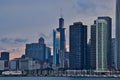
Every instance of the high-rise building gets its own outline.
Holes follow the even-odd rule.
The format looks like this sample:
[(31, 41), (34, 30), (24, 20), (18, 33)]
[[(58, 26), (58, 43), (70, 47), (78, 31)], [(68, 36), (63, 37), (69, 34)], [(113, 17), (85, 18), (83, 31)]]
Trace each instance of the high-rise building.
[(53, 65), (55, 66), (59, 66), (60, 62), (60, 32), (56, 31), (58, 30), (53, 30)]
[(39, 60), (40, 63), (43, 64), (45, 60), (45, 56), (46, 44), (44, 43), (44, 39), (42, 37), (40, 38), (38, 43), (26, 44), (25, 55), (25, 57), (32, 58), (38, 60)]
[(91, 28), (91, 40), (90, 53), (90, 69), (95, 70), (96, 68), (96, 25), (92, 25)]
[(92, 70), (90, 66), (90, 61), (91, 55), (90, 57), (91, 53), (91, 40), (90, 38), (87, 44), (87, 48), (86, 61), (86, 69), (88, 70)]
[(70, 68), (73, 69), (82, 69), (80, 70), (85, 69), (86, 69), (87, 63), (86, 61), (87, 57), (86, 58), (87, 54), (86, 56), (87, 52), (87, 26), (84, 25), (80, 22), (75, 22), (72, 26), (71, 24), (69, 31), (70, 29), (69, 33), (70, 31), (69, 35), (70, 33), (69, 41), (70, 39), (69, 43), (70, 41), (70, 47), (69, 51), (70, 49), (69, 58)]
[(66, 50), (66, 41), (65, 37), (66, 33), (65, 35), (66, 32), (64, 26), (64, 20), (65, 19), (61, 18), (59, 20), (59, 28), (57, 28), (57, 31), (60, 32), (60, 67), (63, 68), (65, 67), (65, 62), (64, 64), (65, 59), (65, 55), (64, 57)]
[(117, 64), (116, 68), (120, 70), (120, 0), (116, 0), (116, 48), (117, 60)]
[(106, 16), (102, 17), (98, 17), (98, 19), (94, 21), (94, 25), (91, 26), (91, 42), (90, 57), (90, 69), (103, 71), (106, 70), (111, 70), (112, 68), (112, 60), (111, 45), (111, 40), (112, 38), (111, 33), (111, 29), (112, 19), (110, 17)]
[(104, 19), (107, 23), (107, 65), (109, 70), (113, 69), (112, 68), (112, 58), (111, 60), (112, 56), (111, 49), (112, 35), (112, 19), (109, 17), (106, 16), (102, 17), (98, 17), (98, 19)]
[(97, 20), (96, 21), (96, 69), (102, 71), (107, 70), (107, 22), (105, 20), (101, 19)]
[(4, 60), (8, 60), (9, 62), (9, 52), (1, 52), (1, 59)]
[(60, 50), (65, 51), (66, 51), (66, 45), (65, 32), (64, 24), (64, 20), (65, 19), (61, 18), (59, 20), (59, 28), (57, 28), (57, 31), (60, 32)]
[(116, 49), (115, 38), (112, 38), (111, 50), (112, 56), (111, 54), (112, 59), (111, 57), (112, 64), (112, 68), (115, 69), (116, 69), (116, 63), (117, 63), (116, 59), (117, 61), (115, 51)]
[[(64, 59), (65, 59), (64, 55), (66, 51), (66, 39), (65, 39), (65, 28), (64, 28), (64, 19), (62, 18), (59, 19), (59, 28), (58, 28), (57, 29), (53, 31), (53, 47), (54, 47), (54, 49), (53, 52), (55, 55), (53, 56), (53, 59), (54, 59), (54, 64), (55, 64), (55, 56), (59, 56), (58, 61), (59, 61), (59, 65), (56, 65), (62, 68), (64, 68)], [(55, 50), (55, 43), (59, 43), (59, 55), (56, 55), (56, 53), (55, 53), (56, 51), (54, 51)], [(59, 34), (59, 42), (58, 41), (56, 34)], [(57, 41), (57, 42), (54, 41)], [(57, 40), (56, 39), (57, 39)], [(57, 60), (57, 59), (56, 60)], [(57, 61), (56, 62), (57, 62)]]

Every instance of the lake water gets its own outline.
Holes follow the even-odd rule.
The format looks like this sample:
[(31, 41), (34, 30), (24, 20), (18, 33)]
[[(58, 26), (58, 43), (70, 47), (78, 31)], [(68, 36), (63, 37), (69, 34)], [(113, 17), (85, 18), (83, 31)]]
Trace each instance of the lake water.
[(0, 77), (0, 80), (120, 80), (120, 78), (77, 78), (63, 77)]

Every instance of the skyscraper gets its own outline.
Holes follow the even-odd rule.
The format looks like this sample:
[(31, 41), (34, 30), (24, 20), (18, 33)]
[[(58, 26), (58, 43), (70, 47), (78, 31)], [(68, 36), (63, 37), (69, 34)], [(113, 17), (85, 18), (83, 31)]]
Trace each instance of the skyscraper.
[(116, 49), (115, 44), (115, 40), (117, 39), (113, 38), (112, 38), (111, 51), (112, 55), (111, 58), (112, 56), (111, 62), (112, 60), (112, 68), (115, 69), (116, 69), (116, 62), (117, 64), (115, 51)]
[[(57, 37), (56, 35), (59, 34), (60, 35), (59, 38), (60, 41), (59, 44), (59, 49), (60, 47), (59, 52), (59, 67), (64, 68), (64, 55), (66, 51), (66, 45), (65, 32), (64, 23), (64, 19), (63, 18), (59, 18), (59, 28), (57, 28), (57, 29), (53, 31), (53, 38), (54, 36), (53, 43), (57, 43), (58, 43), (58, 41), (56, 42), (54, 41), (56, 41)], [(54, 52), (57, 52), (53, 50), (54, 55), (55, 53), (54, 57), (53, 55), (54, 62), (55, 61), (55, 54), (57, 57), (56, 53)], [(53, 44), (54, 50), (55, 48), (55, 44)], [(56, 36), (56, 39), (55, 38)]]
[(102, 71), (107, 70), (111, 70), (112, 68), (112, 60), (111, 45), (111, 40), (112, 38), (111, 33), (111, 29), (112, 19), (110, 17), (106, 16), (102, 17), (98, 17), (98, 19), (94, 21), (94, 25), (91, 26), (91, 46), (90, 61), (90, 68), (93, 69), (99, 70)]
[(64, 24), (64, 20), (65, 19), (61, 18), (59, 20), (59, 28), (57, 28), (57, 31), (60, 32), (60, 67), (63, 68), (64, 68), (64, 66), (65, 64), (64, 65), (65, 55), (64, 57), (66, 50), (66, 43), (65, 34), (66, 36), (65, 31)]
[(98, 17), (98, 19), (102, 19), (106, 21), (107, 23), (107, 65), (109, 70), (113, 69), (112, 68), (112, 58), (111, 60), (112, 56), (111, 49), (112, 35), (111, 36), (112, 32), (112, 19), (110, 17), (106, 16), (102, 17)]
[(57, 31), (60, 32), (60, 50), (65, 51), (66, 51), (66, 45), (65, 32), (64, 24), (64, 20), (65, 19), (61, 18), (59, 20), (59, 28), (57, 28)]
[(92, 25), (91, 28), (91, 40), (90, 53), (90, 69), (91, 69), (95, 70), (96, 68), (96, 25)]
[(60, 62), (60, 34), (57, 30), (53, 30), (53, 62), (54, 66), (59, 66)]
[(87, 54), (86, 56), (87, 52), (87, 26), (84, 25), (80, 22), (75, 22), (74, 24), (70, 26), (70, 32), (69, 30), (70, 34), (69, 41), (70, 39), (69, 43), (70, 41), (70, 54), (69, 55), (70, 59), (69, 57), (70, 61), (70, 68), (73, 69), (81, 69), (81, 70), (86, 68), (86, 63), (87, 65), (86, 61), (86, 58)]
[(120, 0), (116, 0), (116, 48), (117, 60), (117, 64), (116, 68), (120, 70)]
[(112, 68), (111, 62), (112, 64), (111, 57), (111, 18), (107, 17), (97, 17), (99, 18), (95, 21), (96, 29), (96, 70), (103, 71), (107, 70)]

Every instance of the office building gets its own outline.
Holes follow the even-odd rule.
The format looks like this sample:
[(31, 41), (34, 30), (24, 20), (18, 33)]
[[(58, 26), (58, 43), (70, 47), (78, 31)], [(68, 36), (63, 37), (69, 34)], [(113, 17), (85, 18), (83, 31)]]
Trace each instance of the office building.
[(42, 68), (41, 67), (41, 65), (40, 65), (38, 60), (35, 60), (30, 58), (26, 58), (24, 59), (20, 59), (19, 62), (19, 70), (34, 70)]
[(9, 61), (7, 60), (0, 60), (0, 71), (9, 70)]
[(112, 19), (110, 17), (104, 16), (102, 17), (98, 17), (98, 19), (104, 19), (107, 23), (107, 35), (106, 33), (107, 37), (107, 65), (109, 70), (113, 69), (112, 68), (112, 55), (111, 51), (112, 53), (111, 49), (112, 35)]
[[(64, 19), (63, 18), (59, 18), (59, 28), (57, 28), (57, 29), (53, 31), (53, 53), (56, 55), (53, 55), (54, 62), (52, 62), (56, 65), (57, 62), (57, 66), (61, 67), (59, 68), (64, 68), (65, 66), (65, 62), (64, 64), (65, 58), (65, 56), (64, 55), (66, 51), (66, 41), (65, 37), (66, 33), (65, 35), (66, 32), (64, 26)], [(56, 43), (60, 45), (57, 45), (57, 48), (60, 48), (57, 50), (59, 54), (56, 54), (56, 48), (55, 50), (56, 44), (55, 46)], [(57, 38), (57, 33), (59, 35)], [(58, 59), (55, 60), (55, 58), (57, 58), (58, 57)], [(59, 37), (59, 38), (58, 39), (58, 37)], [(57, 40), (56, 41), (56, 39), (57, 39)], [(56, 61), (56, 62), (55, 63), (55, 61)], [(57, 57), (56, 57), (56, 56), (57, 56)]]
[(80, 70), (85, 69), (86, 69), (87, 65), (85, 64), (87, 64), (86, 59), (87, 54), (86, 56), (87, 52), (87, 26), (84, 25), (80, 22), (75, 22), (74, 24), (69, 27), (70, 33), (68, 34), (70, 34), (69, 38), (70, 42), (69, 40), (70, 44), (69, 42), (70, 46), (70, 50), (69, 48), (70, 52), (69, 57), (70, 62), (69, 60), (70, 64), (70, 68), (73, 69), (82, 69)]
[(60, 33), (60, 67), (63, 68), (65, 67), (64, 60), (65, 60), (65, 56), (64, 55), (66, 51), (66, 38), (65, 40), (66, 31), (64, 27), (64, 19), (63, 18), (59, 18), (59, 28), (55, 29)]
[(114, 38), (112, 38), (111, 50), (112, 56), (111, 55), (112, 59), (111, 57), (112, 65), (112, 69), (116, 69), (117, 59), (116, 60), (117, 55), (115, 54), (116, 46), (116, 42), (115, 44), (116, 39)]
[(13, 59), (15, 60), (11, 60), (9, 63), (10, 70), (19, 70), (19, 59)]
[(53, 30), (53, 65), (55, 66), (59, 66), (60, 64), (60, 32), (56, 31), (58, 30)]
[(34, 59), (39, 60), (40, 64), (42, 65), (43, 64), (45, 60), (45, 56), (46, 44), (44, 43), (44, 39), (42, 37), (40, 38), (38, 43), (26, 44), (25, 54), (25, 58), (26, 57)]
[(95, 70), (96, 68), (96, 25), (92, 25), (91, 28), (91, 39), (90, 52), (90, 69)]
[(96, 70), (102, 71), (107, 70), (107, 66), (108, 68), (107, 63), (107, 22), (103, 19), (98, 19), (100, 20), (96, 20)]
[(116, 50), (117, 58), (117, 62), (116, 69), (120, 70), (120, 0), (116, 0)]

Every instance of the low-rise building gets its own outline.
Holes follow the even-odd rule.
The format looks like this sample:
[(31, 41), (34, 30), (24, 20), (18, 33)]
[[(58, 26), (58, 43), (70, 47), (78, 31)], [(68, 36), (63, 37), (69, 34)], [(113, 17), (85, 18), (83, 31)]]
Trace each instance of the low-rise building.
[(10, 69), (9, 68), (9, 62), (6, 60), (0, 60), (0, 70), (2, 71)]
[(19, 60), (19, 70), (31, 70), (40, 69), (40, 66), (39, 61), (28, 58), (24, 59)]

